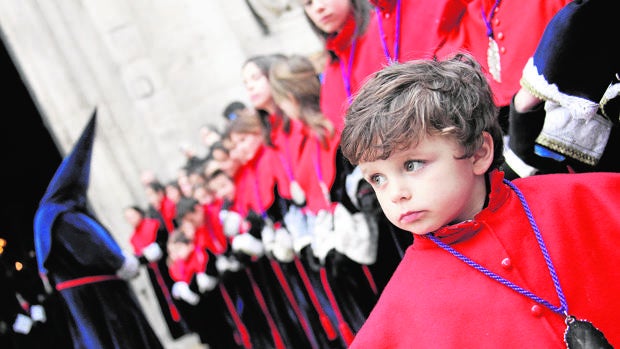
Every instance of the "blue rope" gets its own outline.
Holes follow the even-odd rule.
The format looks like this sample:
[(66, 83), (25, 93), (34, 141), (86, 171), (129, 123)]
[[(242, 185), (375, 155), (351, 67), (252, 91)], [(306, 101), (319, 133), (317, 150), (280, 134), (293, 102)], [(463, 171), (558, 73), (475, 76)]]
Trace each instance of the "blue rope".
[(557, 294), (560, 301), (559, 307), (552, 304), (546, 300), (541, 298), (528, 290), (521, 287), (515, 284), (501, 276), (491, 271), (462, 254), (436, 237), (430, 234), (425, 235), (439, 246), (470, 266), (492, 279), (531, 299), (557, 313), (564, 316), (568, 316), (568, 312), (567, 303), (559, 282), (559, 279), (556, 272), (545, 244), (543, 240), (539, 229), (534, 219), (530, 209), (523, 195), (517, 187), (509, 181), (504, 178), (504, 183), (508, 185), (517, 195), (525, 211), (527, 217), (533, 230), (550, 273)]

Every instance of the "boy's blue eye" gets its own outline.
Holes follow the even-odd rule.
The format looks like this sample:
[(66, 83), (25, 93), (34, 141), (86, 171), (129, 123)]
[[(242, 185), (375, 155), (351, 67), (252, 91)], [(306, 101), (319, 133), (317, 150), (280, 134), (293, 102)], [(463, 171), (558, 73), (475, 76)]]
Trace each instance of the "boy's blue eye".
[(381, 185), (385, 180), (385, 178), (381, 175), (377, 174), (370, 176), (370, 183), (373, 185)]
[(415, 160), (409, 160), (404, 163), (404, 167), (406, 171), (411, 172), (416, 171), (422, 168), (424, 164), (424, 162), (423, 161)]

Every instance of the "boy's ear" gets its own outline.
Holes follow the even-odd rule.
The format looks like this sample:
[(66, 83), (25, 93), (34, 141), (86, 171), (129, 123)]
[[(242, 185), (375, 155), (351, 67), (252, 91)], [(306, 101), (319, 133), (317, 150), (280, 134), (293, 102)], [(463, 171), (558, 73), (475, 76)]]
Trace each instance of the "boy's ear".
[(472, 158), (473, 160), (473, 165), (475, 174), (480, 175), (485, 174), (493, 162), (494, 156), (494, 142), (492, 136), (487, 132), (483, 130), (482, 138), (483, 136), (483, 143), (479, 148), (474, 154)]

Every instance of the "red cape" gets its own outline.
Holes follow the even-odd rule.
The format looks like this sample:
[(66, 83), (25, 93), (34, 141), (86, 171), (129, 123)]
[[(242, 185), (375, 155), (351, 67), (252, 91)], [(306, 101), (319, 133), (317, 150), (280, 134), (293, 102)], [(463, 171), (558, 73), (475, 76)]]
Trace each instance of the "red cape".
[[(437, 246), (429, 239), (416, 236), (366, 322), (358, 333), (350, 348), (522, 348), (530, 347), (549, 348), (565, 348), (563, 337), (566, 326), (562, 316), (488, 277)], [(613, 346), (620, 347), (620, 325), (616, 319), (620, 307), (620, 253), (615, 242), (620, 240), (620, 174), (592, 173), (588, 174), (543, 175), (514, 180), (515, 184), (523, 194), (535, 219), (554, 266), (568, 305), (568, 312), (579, 319), (587, 319), (603, 332)], [(488, 206), (471, 220), (441, 229), (435, 235), (440, 236), (476, 234), (450, 246), (495, 273), (528, 290), (556, 306), (560, 305), (550, 274), (525, 212), (515, 192), (502, 182), (502, 174), (497, 172), (492, 179), (492, 192)]]
[(157, 232), (160, 226), (159, 220), (154, 218), (143, 218), (140, 222), (136, 228), (135, 228), (131, 238), (130, 237), (130, 242), (133, 247), (134, 253), (139, 256), (142, 255), (142, 250), (147, 246), (152, 243), (156, 241), (157, 236)]

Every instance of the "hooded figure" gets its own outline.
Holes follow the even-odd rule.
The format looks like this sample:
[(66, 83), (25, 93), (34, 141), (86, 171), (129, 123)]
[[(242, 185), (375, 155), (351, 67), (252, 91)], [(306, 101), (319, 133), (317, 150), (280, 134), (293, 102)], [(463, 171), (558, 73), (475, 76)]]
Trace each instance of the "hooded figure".
[(96, 109), (78, 141), (69, 155), (65, 157), (52, 179), (34, 216), (34, 240), (39, 272), (43, 280), (50, 283), (59, 293), (66, 306), (68, 323), (75, 348), (163, 348), (158, 338), (151, 327), (127, 281), (137, 276), (139, 265), (137, 259), (130, 253), (125, 254), (111, 235), (88, 208), (86, 195), (88, 187), (92, 149), (95, 133)]
[(620, 171), (620, 164), (617, 160), (620, 144), (618, 103), (620, 90), (619, 80), (620, 64), (613, 45), (608, 38), (616, 30), (615, 17), (620, 9), (620, 3), (616, 1), (594, 0), (575, 0), (565, 6), (549, 22), (534, 54), (525, 65), (521, 81), (522, 89), (541, 101), (538, 106), (526, 112), (519, 112), (513, 99), (510, 112), (509, 148), (528, 165), (537, 169), (539, 173), (566, 172)]

